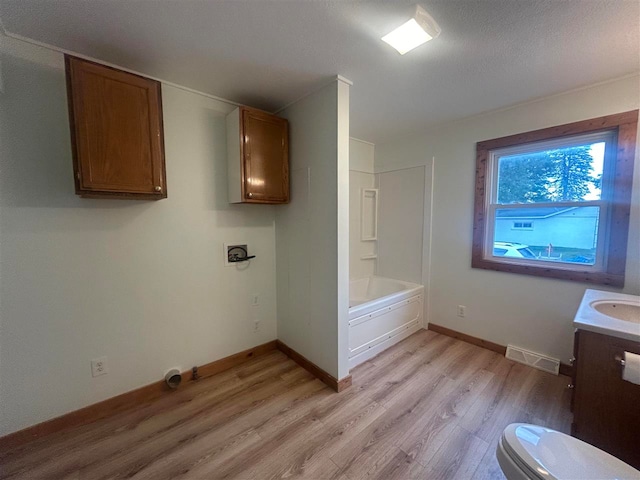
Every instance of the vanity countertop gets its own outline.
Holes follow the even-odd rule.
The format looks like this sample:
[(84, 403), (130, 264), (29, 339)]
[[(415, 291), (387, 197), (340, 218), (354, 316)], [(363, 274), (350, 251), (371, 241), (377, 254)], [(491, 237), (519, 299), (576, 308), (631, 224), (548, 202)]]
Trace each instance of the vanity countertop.
[[(587, 289), (579, 306), (573, 322), (575, 328), (640, 342), (640, 296), (589, 289)], [(614, 317), (600, 312), (595, 307), (605, 304), (614, 304), (624, 306), (628, 320)]]

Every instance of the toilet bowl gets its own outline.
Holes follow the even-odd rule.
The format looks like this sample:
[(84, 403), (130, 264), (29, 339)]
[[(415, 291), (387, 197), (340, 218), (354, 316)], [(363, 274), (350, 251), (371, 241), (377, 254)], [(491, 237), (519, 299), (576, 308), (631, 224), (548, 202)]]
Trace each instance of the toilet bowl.
[(625, 479), (640, 480), (640, 472), (613, 456), (589, 444), (563, 433), (543, 427), (529, 424), (516, 423), (508, 426), (504, 431), (497, 448), (496, 455), (501, 468), (508, 480), (564, 480), (573, 479), (588, 480)]

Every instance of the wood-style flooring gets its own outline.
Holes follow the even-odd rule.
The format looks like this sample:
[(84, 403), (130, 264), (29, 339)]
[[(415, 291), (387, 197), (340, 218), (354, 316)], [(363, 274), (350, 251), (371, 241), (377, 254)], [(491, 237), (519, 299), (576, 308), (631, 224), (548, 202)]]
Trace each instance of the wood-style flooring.
[(569, 432), (571, 420), (567, 377), (551, 375), (508, 360), (499, 354), (434, 332), (422, 330), (352, 371), (354, 385), (338, 395), (280, 352), (269, 353), (233, 369), (181, 389), (154, 402), (88, 425), (54, 434), (0, 454), (0, 478), (110, 479), (115, 478), (158, 479), (246, 479), (295, 478), (353, 480), (364, 478), (395, 479), (504, 479), (495, 458), (495, 446), (504, 427), (513, 422), (530, 422)]

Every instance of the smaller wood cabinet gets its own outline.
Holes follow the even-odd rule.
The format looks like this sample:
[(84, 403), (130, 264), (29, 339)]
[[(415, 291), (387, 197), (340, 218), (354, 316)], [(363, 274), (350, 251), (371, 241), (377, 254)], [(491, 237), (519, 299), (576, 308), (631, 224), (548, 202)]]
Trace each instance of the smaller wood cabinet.
[(159, 82), (67, 55), (65, 59), (75, 185), (76, 193), (84, 197), (101, 198), (160, 199), (167, 196), (162, 118), (161, 87)]
[(572, 401), (574, 417), (572, 428), (572, 435), (613, 455), (640, 470), (640, 386), (623, 380), (621, 360), (625, 351), (640, 354), (640, 343), (583, 330), (577, 330), (575, 337), (575, 358), (574, 395)]
[(288, 120), (255, 109), (246, 107), (239, 107), (227, 116), (228, 187), (230, 203), (247, 203), (280, 204), (289, 203)]

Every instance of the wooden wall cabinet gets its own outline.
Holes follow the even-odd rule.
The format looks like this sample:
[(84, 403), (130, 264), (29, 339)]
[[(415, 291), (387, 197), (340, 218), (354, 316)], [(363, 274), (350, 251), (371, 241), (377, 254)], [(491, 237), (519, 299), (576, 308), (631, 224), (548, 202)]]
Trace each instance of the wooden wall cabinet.
[(577, 330), (575, 340), (575, 370), (573, 406), (574, 420), (572, 427), (572, 435), (613, 455), (640, 470), (640, 386), (626, 381), (622, 380), (622, 366), (619, 359), (623, 358), (623, 351), (640, 354), (640, 343), (583, 330)]
[(65, 55), (68, 100), (76, 194), (86, 197), (99, 198), (160, 199), (167, 197), (162, 116), (161, 87), (159, 82), (71, 56)]
[(254, 108), (240, 107), (227, 116), (228, 185), (229, 203), (246, 203), (281, 204), (289, 202), (288, 121)]

